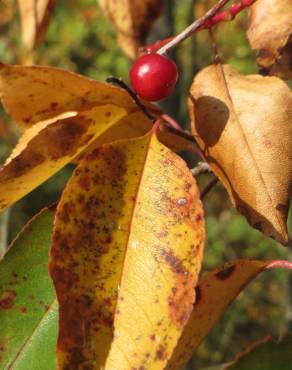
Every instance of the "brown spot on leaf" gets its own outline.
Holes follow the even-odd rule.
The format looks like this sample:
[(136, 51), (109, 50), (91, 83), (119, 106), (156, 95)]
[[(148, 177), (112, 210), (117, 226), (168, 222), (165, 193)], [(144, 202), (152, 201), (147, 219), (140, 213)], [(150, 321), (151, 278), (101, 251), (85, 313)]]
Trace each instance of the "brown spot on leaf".
[(202, 213), (197, 213), (196, 218), (197, 219), (195, 219), (197, 223), (203, 220), (204, 217)]
[(163, 345), (159, 345), (156, 351), (156, 360), (160, 360), (162, 361), (166, 359), (167, 358), (167, 354), (166, 349)]
[(55, 267), (51, 267), (50, 271), (52, 278), (53, 276), (54, 281), (58, 281), (58, 292), (62, 297), (66, 297), (68, 290), (74, 288), (74, 286), (79, 280), (79, 276), (74, 273), (69, 270), (70, 269), (61, 268), (54, 266)]
[(83, 174), (79, 177), (78, 182), (79, 186), (86, 191), (89, 191), (90, 187), (90, 184), (91, 180), (90, 175), (84, 174)]
[(63, 206), (59, 212), (58, 210), (58, 217), (63, 221), (66, 223), (69, 223), (70, 221), (71, 216), (74, 214), (74, 205), (70, 202), (66, 202), (68, 203), (63, 203)]
[(0, 340), (0, 362), (1, 360), (1, 356), (2, 358), (1, 354), (2, 354), (7, 351), (8, 347), (8, 339), (6, 338), (4, 338)]
[(201, 286), (196, 286), (195, 291), (195, 301), (194, 305), (195, 305), (199, 304), (202, 298), (202, 291), (200, 287)]
[(151, 334), (150, 336), (150, 340), (154, 342), (156, 338), (155, 334)]
[(215, 276), (219, 279), (221, 280), (225, 280), (229, 278), (233, 273), (236, 267), (236, 265), (233, 265), (223, 270), (218, 272)]
[(66, 119), (60, 121), (53, 125), (49, 126), (46, 130), (46, 139), (50, 144), (50, 149), (49, 154), (52, 160), (57, 160), (60, 158), (73, 153), (76, 147), (83, 144), (83, 136), (87, 130), (87, 126), (84, 122), (80, 122), (76, 119)]
[(179, 224), (188, 224), (193, 227), (196, 211), (194, 204), (188, 193), (186, 193), (178, 198), (171, 198), (167, 192), (162, 192), (159, 202), (156, 203), (156, 209), (160, 214), (168, 216), (171, 215), (174, 223)]
[(13, 307), (14, 301), (16, 297), (16, 292), (13, 290), (8, 290), (4, 292), (0, 298), (0, 309), (7, 310), (5, 309), (9, 309)]
[(22, 314), (26, 314), (28, 311), (29, 310), (25, 307), (20, 307), (20, 311)]
[(180, 275), (177, 280), (176, 285), (172, 288), (172, 292), (168, 299), (169, 310), (171, 321), (179, 328), (183, 328), (189, 318), (192, 311), (194, 299), (193, 279), (186, 275)]
[(181, 260), (176, 256), (174, 255), (173, 251), (169, 249), (169, 250), (164, 249), (162, 250), (161, 251), (161, 255), (165, 261), (171, 268), (174, 273), (179, 274), (187, 274), (187, 272), (182, 264)]
[(50, 104), (52, 110), (55, 110), (58, 106), (59, 104), (56, 102), (51, 102), (51, 106)]
[(23, 175), (29, 171), (31, 169), (39, 165), (43, 162), (44, 162), (45, 158), (42, 154), (36, 152), (32, 152), (28, 155), (25, 155), (17, 157), (15, 157), (13, 161), (10, 162), (10, 170), (11, 171), (7, 172), (7, 176), (3, 176), (3, 181), (13, 177), (19, 177)]
[(185, 325), (191, 313), (195, 295), (194, 290), (193, 283), (194, 285), (194, 279), (185, 268), (179, 258), (175, 256), (172, 250), (165, 250), (165, 249), (160, 252), (165, 261), (170, 266), (172, 270), (176, 275), (176, 281), (171, 293), (168, 299), (168, 303), (171, 321), (180, 328)]

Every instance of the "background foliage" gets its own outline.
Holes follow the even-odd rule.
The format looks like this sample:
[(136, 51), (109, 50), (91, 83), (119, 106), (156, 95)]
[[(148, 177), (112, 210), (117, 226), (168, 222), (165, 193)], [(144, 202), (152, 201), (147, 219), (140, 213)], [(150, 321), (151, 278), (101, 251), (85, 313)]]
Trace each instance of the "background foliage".
[[(50, 65), (65, 68), (102, 81), (109, 75), (120, 77), (127, 81), (130, 62), (117, 45), (114, 31), (94, 0), (60, 0), (56, 9), (45, 41), (33, 52), (33, 56), (28, 56), (20, 40), (20, 26), (17, 12), (16, 0), (1, 0), (0, 5), (0, 61), (7, 63), (30, 63)], [(227, 361), (253, 341), (257, 340), (268, 334), (273, 334), (277, 337), (283, 335), (292, 322), (292, 308), (289, 274), (279, 270), (264, 274), (259, 278), (242, 294), (201, 346), (189, 368), (203, 368), (216, 363)], [(205, 208), (207, 216), (207, 240), (204, 270), (209, 270), (221, 263), (234, 259), (241, 258), (275, 259), (280, 258), (291, 260), (291, 252), (251, 228), (244, 219), (232, 207), (222, 186), (218, 185), (205, 199)], [(208, 34), (205, 30), (186, 42), (176, 51), (174, 56), (179, 67), (181, 77), (174, 96), (163, 102), (163, 108), (186, 126), (188, 121), (185, 101), (191, 77), (198, 70), (212, 61), (212, 52), (208, 38)], [(71, 164), (10, 209), (8, 227), (8, 238), (10, 242), (25, 222), (44, 206), (57, 201), (63, 188), (73, 169)], [(253, 73), (257, 71), (254, 54), (249, 47), (245, 34), (246, 14), (241, 14), (235, 21), (220, 25), (216, 30), (216, 37), (221, 57), (243, 73)], [(165, 1), (166, 8), (162, 18), (156, 24), (149, 40), (156, 40), (170, 35), (182, 29), (192, 21), (194, 15), (200, 16), (213, 1), (193, 0)], [(2, 162), (16, 142), (18, 133), (12, 122), (8, 129), (3, 123), (9, 120), (1, 111), (0, 122), (0, 135), (1, 139), (0, 154)], [(202, 188), (208, 181), (208, 175), (201, 175), (199, 182)], [(290, 234), (292, 230), (292, 219), (290, 214), (289, 221)]]

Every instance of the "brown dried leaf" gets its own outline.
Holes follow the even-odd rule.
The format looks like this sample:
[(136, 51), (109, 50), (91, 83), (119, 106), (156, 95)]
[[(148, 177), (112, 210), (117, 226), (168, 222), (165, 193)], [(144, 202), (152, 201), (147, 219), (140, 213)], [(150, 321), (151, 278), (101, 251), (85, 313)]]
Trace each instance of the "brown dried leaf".
[(153, 23), (160, 15), (163, 7), (163, 0), (122, 0), (118, 1), (112, 0), (99, 0), (99, 4), (104, 10), (108, 17), (111, 21), (117, 32), (118, 36), (118, 42), (126, 55), (133, 59), (137, 57), (139, 47), (145, 44), (146, 39)]
[[(268, 260), (264, 261), (250, 260), (238, 260), (226, 264), (212, 271), (205, 275), (196, 288), (196, 301), (192, 313), (168, 364), (165, 370), (181, 370), (191, 357), (194, 352), (216, 323), (242, 290), (259, 274), (264, 271), (275, 268), (285, 268), (292, 269), (292, 263), (282, 260)], [(248, 370), (254, 370), (255, 368), (251, 366)], [(267, 370), (266, 366), (260, 369)]]
[(212, 65), (201, 71), (195, 78), (190, 91), (189, 106), (193, 131), (199, 144), (212, 168), (226, 188), (233, 203), (239, 211), (247, 218), (251, 225), (284, 244), (288, 242), (288, 237), (286, 224), (289, 202), (292, 190), (292, 95), (285, 83), (276, 77), (264, 77), (257, 75), (242, 76), (230, 66)]
[(55, 6), (58, 0), (18, 0), (19, 12), (20, 12), (21, 24), (22, 40), (29, 50), (31, 50), (38, 44), (42, 41), (45, 35)]
[(249, 24), (247, 34), (252, 48), (258, 50), (257, 62), (267, 74), (274, 75), (287, 79), (292, 78), (292, 0), (257, 0), (249, 12)]

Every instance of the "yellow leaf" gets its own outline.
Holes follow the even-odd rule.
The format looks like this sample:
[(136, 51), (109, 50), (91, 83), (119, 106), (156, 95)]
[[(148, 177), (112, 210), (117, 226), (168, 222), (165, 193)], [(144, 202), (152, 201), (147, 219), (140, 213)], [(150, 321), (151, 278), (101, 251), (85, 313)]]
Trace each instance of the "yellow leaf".
[(180, 339), (171, 359), (168, 364), (165, 370), (181, 370), (191, 357), (199, 345), (229, 306), (250, 281), (254, 279), (258, 274), (265, 270), (278, 267), (292, 269), (292, 263), (280, 260), (272, 261), (239, 260), (227, 264), (207, 274), (198, 285), (196, 289), (196, 301), (193, 311)]
[(113, 125), (128, 113), (122, 108), (108, 104), (104, 106), (100, 106), (90, 109), (79, 114), (72, 112), (60, 115), (60, 119), (49, 120), (44, 122), (40, 122), (27, 130), (17, 146), (0, 171), (0, 210), (4, 209), (31, 191), (54, 174), (82, 152), (88, 146), (95, 141), (97, 137), (107, 130), (109, 126)]
[(18, 0), (19, 11), (21, 20), (22, 39), (27, 48), (31, 50), (39, 43), (41, 42), (44, 37), (48, 27), (52, 14), (54, 8), (56, 4), (57, 0)]
[(126, 369), (144, 367), (148, 370), (164, 368), (189, 316), (195, 299), (195, 286), (201, 264), (205, 234), (203, 212), (196, 183), (183, 160), (158, 141), (153, 130), (145, 136), (104, 145), (82, 159), (63, 193), (57, 212), (50, 261), (50, 272), (54, 282), (60, 307), (60, 326), (57, 353), (59, 369), (87, 366), (96, 369)]
[[(59, 114), (69, 111), (78, 111), (87, 110), (95, 106), (110, 104), (126, 109), (129, 113), (138, 111), (139, 109), (125, 90), (105, 83), (96, 81), (68, 71), (52, 67), (36, 66), (16, 66), (0, 64), (0, 95), (5, 109), (20, 126), (24, 128), (30, 127), (37, 122), (56, 117)], [(152, 115), (160, 112), (152, 105), (143, 101)]]
[(192, 123), (192, 129), (198, 142), (213, 170), (225, 186), (234, 205), (247, 218), (251, 225), (284, 244), (288, 241), (287, 229), (286, 225), (289, 201), (292, 189), (292, 95), (286, 84), (276, 77), (264, 77), (257, 75), (243, 76), (229, 66), (213, 65), (201, 71), (195, 78), (190, 91), (189, 107)]
[(282, 78), (291, 79), (292, 77), (292, 0), (257, 0), (252, 6), (249, 15), (249, 24), (247, 34), (252, 48), (258, 50), (257, 61), (266, 74), (277, 75)]
[(118, 1), (112, 0), (99, 0), (100, 5), (112, 22), (117, 31), (118, 41), (125, 54), (134, 60), (138, 55), (138, 49), (145, 44), (146, 39), (153, 23), (160, 15), (163, 7), (163, 0), (122, 0)]
[[(31, 67), (0, 65), (0, 92), (4, 106), (20, 126), (27, 129), (5, 164), (0, 170), (0, 210), (5, 208), (25, 195), (46, 180), (71, 161), (78, 162), (81, 156), (91, 151), (103, 143), (111, 142), (118, 139), (141, 136), (150, 130), (153, 124), (140, 109), (125, 90), (111, 85), (95, 81), (60, 69), (49, 67)], [(180, 151), (188, 148), (191, 144), (186, 140), (178, 136), (165, 127), (159, 135), (163, 141), (174, 150)], [(150, 114), (156, 115), (160, 113), (153, 104), (145, 103)]]

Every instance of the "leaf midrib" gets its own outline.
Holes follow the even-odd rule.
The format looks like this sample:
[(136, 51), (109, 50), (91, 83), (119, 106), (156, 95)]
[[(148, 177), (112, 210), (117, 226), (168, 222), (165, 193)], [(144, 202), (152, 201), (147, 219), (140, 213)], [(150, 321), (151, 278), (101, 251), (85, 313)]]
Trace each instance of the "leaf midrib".
[[(241, 125), (240, 120), (234, 106), (233, 100), (230, 92), (228, 86), (223, 67), (221, 63), (218, 64), (223, 80), (226, 93), (228, 98), (230, 102), (230, 107), (234, 115), (237, 126), (238, 126), (243, 138), (253, 162), (254, 162), (256, 170), (266, 192), (270, 201), (272, 208), (275, 208), (273, 199), (269, 191), (265, 181), (262, 175), (260, 168), (254, 155), (252, 151), (245, 133)], [(283, 229), (281, 220), (276, 212), (275, 211), (275, 215), (282, 232), (283, 233), (285, 234), (285, 230)], [(217, 67), (215, 71), (218, 71)]]
[(31, 333), (25, 340), (18, 351), (15, 355), (14, 359), (10, 363), (7, 368), (7, 370), (12, 370), (17, 361), (18, 360), (25, 349), (31, 341), (32, 340), (34, 335), (46, 317), (49, 313), (55, 303), (57, 303), (57, 301), (56, 297), (55, 297), (49, 306), (49, 307), (45, 312), (40, 318), (36, 325), (33, 329)]

